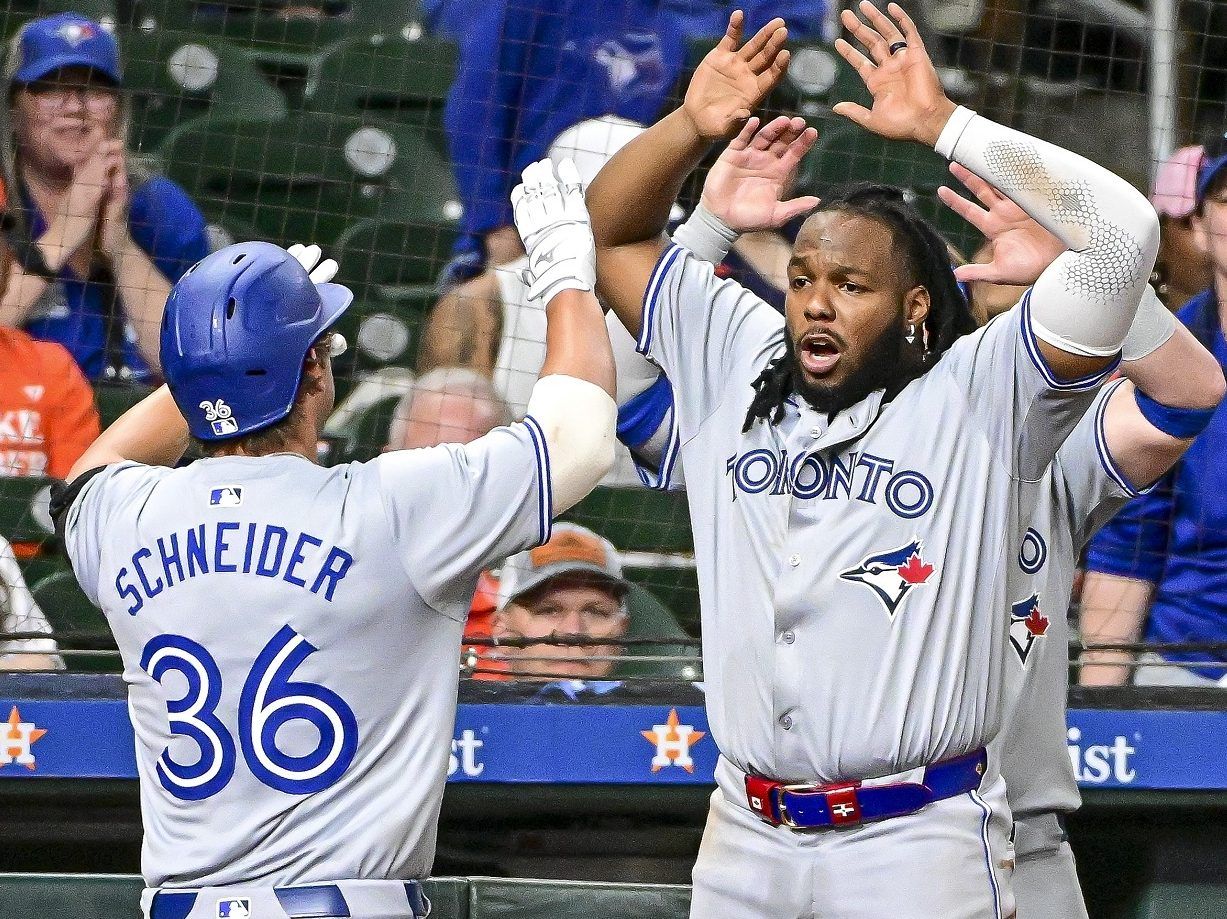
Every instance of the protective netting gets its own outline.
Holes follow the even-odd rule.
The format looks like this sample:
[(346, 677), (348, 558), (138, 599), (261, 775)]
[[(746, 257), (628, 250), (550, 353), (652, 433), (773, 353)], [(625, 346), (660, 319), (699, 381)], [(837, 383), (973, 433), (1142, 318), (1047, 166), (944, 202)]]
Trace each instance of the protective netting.
[[(723, 1), (441, 0), (395, 3), (366, 0), (55, 0), (13, 0), (0, 17), (9, 44), (2, 129), (7, 251), (18, 264), (0, 310), (0, 324), (64, 347), (44, 350), (4, 331), (0, 339), (0, 510), (0, 525), (28, 591), (5, 569), (9, 596), (31, 596), (30, 608), (3, 621), (9, 633), (35, 635), (50, 621), (71, 669), (119, 669), (105, 625), (76, 587), (45, 510), (50, 480), (64, 475), (93, 435), (159, 383), (156, 345), (161, 303), (170, 283), (207, 251), (240, 240), (316, 243), (341, 264), (337, 280), (353, 288), (357, 301), (340, 325), (350, 350), (336, 362), (338, 404), (319, 444), (323, 463), (369, 460), (384, 449), (468, 439), (522, 414), (543, 354), (544, 318), (527, 300), (507, 197), (522, 167), (552, 151), (572, 156), (587, 179), (635, 130), (676, 105), (693, 68), (718, 39), (733, 5)], [(982, 113), (1089, 156), (1145, 188), (1157, 180), (1165, 237), (1156, 284), (1173, 309), (1210, 283), (1210, 260), (1191, 238), (1196, 154), (1160, 169), (1174, 149), (1220, 136), (1227, 121), (1223, 53), (1227, 24), (1219, 4), (1202, 2), (931, 0), (912, 5), (950, 96)], [(629, 588), (612, 616), (555, 611), (531, 629), (509, 625), (495, 579), (477, 597), (462, 666), (468, 675), (698, 679), (699, 617), (693, 542), (684, 493), (647, 490), (623, 455), (607, 483), (567, 516), (611, 540)], [(789, 20), (793, 56), (788, 74), (766, 102), (765, 114), (800, 114), (821, 132), (797, 177), (796, 194), (824, 195), (848, 180), (897, 184), (965, 259), (986, 260), (979, 234), (937, 201), (936, 188), (952, 181), (940, 157), (914, 145), (880, 140), (831, 114), (833, 102), (868, 99), (860, 80), (833, 50), (839, 10), (812, 0), (745, 3), (751, 29), (777, 14)], [(1178, 533), (1184, 573), (1220, 557), (1219, 491), (1193, 487), (1214, 461), (1202, 458), (1196, 474), (1179, 471), (1144, 513), (1169, 515), (1133, 541), (1117, 536), (1111, 570), (1164, 585), (1166, 558)], [(1146, 617), (1150, 594), (1104, 594), (1090, 643), (1116, 647), (1123, 674), (1158, 645), (1201, 643), (1201, 661), (1227, 660), (1221, 590), (1210, 579), (1197, 586), (1199, 608), (1168, 595), (1174, 626)], [(739, 243), (721, 270), (782, 308), (788, 245), (800, 222)], [(84, 170), (107, 138), (72, 136), (54, 121), (71, 116), (105, 122), (115, 143), (90, 195)], [(94, 28), (118, 38), (123, 91), (113, 92)], [(988, 315), (1015, 302), (1017, 293), (974, 284), (971, 295)], [(57, 42), (79, 54), (29, 81), (22, 74)], [(24, 51), (19, 30), (34, 20), (53, 23)], [(702, 169), (678, 201), (679, 217), (697, 202)], [(127, 223), (127, 234), (102, 232), (108, 213)], [(45, 645), (0, 644), (0, 650), (46, 653)], [(145, 275), (123, 253), (143, 249)], [(529, 640), (550, 633), (567, 637), (551, 646)]]

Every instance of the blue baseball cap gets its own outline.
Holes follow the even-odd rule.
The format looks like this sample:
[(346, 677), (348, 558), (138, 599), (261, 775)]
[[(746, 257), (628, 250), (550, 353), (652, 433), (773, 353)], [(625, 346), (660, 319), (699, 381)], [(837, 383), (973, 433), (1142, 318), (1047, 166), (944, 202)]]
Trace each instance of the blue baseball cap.
[(12, 78), (14, 83), (27, 84), (38, 80), (59, 69), (74, 66), (87, 67), (98, 72), (117, 85), (122, 84), (122, 73), (117, 42), (114, 37), (97, 23), (77, 13), (64, 13), (29, 22), (23, 29), (17, 50), (18, 64)]
[(1195, 192), (1197, 207), (1201, 208), (1211, 186), (1222, 172), (1227, 163), (1227, 135), (1221, 135), (1206, 143), (1197, 176)]

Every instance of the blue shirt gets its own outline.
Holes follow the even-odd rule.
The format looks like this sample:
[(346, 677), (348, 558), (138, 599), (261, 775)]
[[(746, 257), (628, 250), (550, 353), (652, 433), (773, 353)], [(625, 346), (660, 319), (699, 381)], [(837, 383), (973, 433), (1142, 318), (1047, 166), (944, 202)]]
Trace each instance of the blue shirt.
[[(132, 191), (129, 212), (129, 229), (133, 239), (150, 257), (160, 272), (173, 284), (188, 268), (209, 253), (204, 217), (182, 188), (165, 177), (154, 176)], [(110, 290), (108, 286), (81, 280), (66, 265), (60, 272), (58, 281), (43, 298), (45, 312), (28, 322), (25, 328), (35, 338), (58, 342), (69, 350), (88, 378), (99, 379), (106, 372)], [(134, 343), (121, 331), (118, 335), (124, 365), (131, 370), (136, 379), (147, 379), (152, 375)], [(31, 236), (36, 239), (46, 230), (46, 220), (26, 199), (26, 207), (31, 213)], [(117, 305), (117, 321), (123, 316)]]
[[(1227, 641), (1227, 411), (1220, 409), (1186, 454), (1152, 491), (1131, 501), (1092, 539), (1087, 552), (1087, 569), (1147, 581), (1157, 585), (1145, 632), (1146, 642), (1165, 643)], [(1197, 295), (1176, 314), (1211, 351), (1222, 365), (1227, 368), (1227, 345), (1219, 322), (1217, 301), (1212, 289)], [(1163, 657), (1175, 661), (1227, 661), (1227, 655), (1201, 652), (1164, 652)], [(1227, 673), (1223, 668), (1194, 668), (1204, 676), (1215, 680)]]
[[(566, 129), (586, 119), (611, 114), (646, 124), (655, 121), (684, 66), (687, 37), (723, 35), (732, 6), (717, 0), (632, 0), (611, 4), (579, 0), (487, 0), (479, 5), (432, 0), (426, 6), (430, 24), (460, 41), (460, 65), (445, 108), (445, 125), (464, 209), (457, 252), (479, 249), (481, 236), (498, 227), (513, 224), (508, 194), (525, 166), (544, 157), (552, 141)], [(793, 39), (821, 37), (825, 4), (811, 0), (752, 0), (740, 6), (747, 12), (746, 37), (777, 14), (787, 20)]]

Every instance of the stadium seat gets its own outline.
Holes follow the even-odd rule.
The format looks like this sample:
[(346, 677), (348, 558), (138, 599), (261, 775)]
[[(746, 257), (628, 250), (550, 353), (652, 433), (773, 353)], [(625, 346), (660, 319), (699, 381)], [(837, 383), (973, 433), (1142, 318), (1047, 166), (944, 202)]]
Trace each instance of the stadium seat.
[(133, 149), (151, 154), (171, 128), (212, 111), (255, 119), (269, 119), (284, 116), (287, 111), (286, 99), (257, 69), (241, 50), (223, 41), (173, 32), (158, 31), (150, 33), (134, 32), (121, 37), (125, 66), (125, 82), (131, 92), (134, 106), (132, 132)]
[(319, 114), (299, 113), (262, 123), (226, 118), (202, 118), (177, 128), (168, 135), (158, 152), (169, 176), (184, 185), (210, 218), (245, 220), (267, 238), (280, 243), (309, 242), (329, 246), (349, 227), (361, 219), (392, 216), (411, 222), (445, 225), (456, 222), (461, 210), (450, 166), (417, 129), (399, 124)]
[(354, 386), (330, 416), (323, 432), (329, 439), (340, 443), (332, 450), (340, 462), (368, 461), (380, 453), (387, 440), (388, 427), (398, 402), (412, 385), (414, 375), (406, 369), (399, 367), (387, 367), (377, 371), (360, 374), (354, 381)]
[(337, 280), (353, 288), (359, 300), (342, 320), (339, 328), (354, 347), (353, 369), (362, 371), (390, 364), (412, 367), (416, 359), (424, 320), (439, 296), (433, 280), (439, 266), (448, 259), (456, 233), (454, 224), (365, 220), (344, 231), (331, 253), (341, 265)]
[(600, 486), (568, 513), (565, 518), (591, 529), (608, 539), (621, 551), (672, 552), (693, 552), (693, 542), (685, 493), (657, 491), (639, 487), (620, 488)]
[(153, 388), (135, 383), (104, 383), (95, 384), (94, 389), (95, 399), (101, 419), (101, 425), (104, 430), (122, 415), (152, 392)]
[[(629, 648), (626, 653), (634, 655), (673, 656), (698, 656), (698, 647), (694, 645), (668, 643), (668, 639), (685, 642), (690, 639), (669, 609), (648, 590), (637, 584), (632, 584), (628, 595), (629, 623), (625, 637), (632, 639), (663, 639), (659, 644), (641, 645)], [(697, 680), (701, 672), (697, 661), (622, 661), (615, 666), (611, 679), (644, 678)]]
[(665, 606), (684, 631), (692, 635), (700, 635), (700, 611), (696, 570), (693, 558), (680, 556), (643, 559), (632, 556), (624, 562), (624, 573), (628, 580), (646, 589)]
[(833, 114), (831, 108), (836, 102), (847, 101), (870, 105), (871, 97), (858, 74), (841, 58), (831, 45), (823, 43), (811, 43), (794, 45), (785, 78), (771, 94), (766, 104), (768, 110), (806, 117), (823, 134), (828, 127), (848, 124), (845, 120)]
[[(55, 480), (51, 478), (0, 476), (0, 534), (11, 543), (33, 545), (38, 545), (52, 538), (54, 530), (47, 508), (51, 487)], [(19, 558), (24, 556), (19, 546), (17, 552)]]
[(423, 129), (441, 154), (448, 155), (443, 125), (444, 102), (456, 74), (457, 48), (452, 42), (414, 32), (407, 36), (398, 34), (375, 34), (351, 39), (327, 50), (314, 63), (307, 83), (304, 105), (310, 111), (344, 114), (370, 114), (388, 120), (416, 125)]
[(62, 651), (112, 651), (117, 653), (105, 655), (64, 655), (69, 670), (79, 672), (120, 672), (122, 668), (113, 636), (101, 611), (94, 606), (81, 590), (72, 571), (68, 570), (49, 575), (31, 587), (31, 593), (51, 625), (56, 641)]
[(1227, 916), (1227, 885), (1221, 884), (1171, 883), (1160, 883), (1149, 886), (1133, 914), (1134, 919), (1188, 919), (1192, 917), (1218, 917)]
[(10, 35), (21, 25), (30, 19), (49, 16), (67, 12), (79, 13), (108, 27), (114, 27), (118, 20), (116, 3), (112, 0), (7, 0), (5, 10), (0, 13), (0, 25), (3, 25), (3, 34)]
[(885, 140), (851, 124), (841, 124), (827, 130), (804, 160), (798, 175), (795, 194), (812, 194), (821, 197), (828, 196), (834, 187), (853, 182), (874, 182), (891, 184), (904, 189), (920, 212), (935, 223), (940, 232), (966, 256), (970, 256), (979, 245), (980, 238), (977, 231), (937, 200), (936, 190), (941, 184), (958, 186), (942, 157), (918, 144)]
[(486, 878), (470, 878), (470, 919), (556, 919), (581, 915), (585, 919), (625, 919), (629, 917), (652, 917), (656, 919), (685, 919), (689, 908), (690, 888), (676, 885), (621, 884), (572, 881), (548, 881)]

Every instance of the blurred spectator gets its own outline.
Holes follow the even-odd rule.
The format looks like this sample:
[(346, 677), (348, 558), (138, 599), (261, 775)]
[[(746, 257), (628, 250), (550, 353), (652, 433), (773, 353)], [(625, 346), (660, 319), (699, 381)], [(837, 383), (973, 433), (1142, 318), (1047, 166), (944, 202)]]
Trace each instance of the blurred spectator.
[(1194, 223), (1197, 208), (1196, 189), (1198, 170), (1203, 154), (1203, 147), (1189, 146), (1180, 149), (1159, 166), (1149, 198), (1160, 216), (1161, 242), (1153, 282), (1165, 305), (1174, 310), (1185, 304), (1197, 293), (1210, 285), (1212, 276), (1209, 254), (1198, 241)]
[[(1227, 412), (1219, 411), (1182, 459), (1151, 491), (1133, 500), (1095, 536), (1089, 547), (1082, 597), (1082, 634), (1086, 644), (1134, 642), (1143, 634), (1146, 642), (1160, 644), (1227, 642), (1227, 461)], [(1212, 284), (1177, 312), (1178, 317), (1227, 368), (1227, 345), (1223, 331), (1227, 326), (1227, 137), (1208, 145), (1195, 188), (1197, 241), (1209, 254), (1213, 269)], [(1220, 651), (1165, 651), (1140, 655), (1134, 677), (1135, 684), (1227, 685), (1227, 653)], [(1089, 652), (1084, 655), (1081, 680), (1085, 685), (1119, 685), (1128, 681), (1132, 655), (1124, 652)]]
[[(0, 476), (51, 476), (63, 479), (85, 449), (100, 433), (100, 423), (91, 388), (68, 352), (57, 343), (36, 341), (20, 330), (0, 327)], [(11, 254), (7, 245), (0, 238), (0, 299), (4, 293), (9, 274)]]
[(467, 444), (498, 426), (509, 424), (513, 420), (509, 409), (488, 378), (469, 368), (446, 367), (433, 370), (418, 378), (399, 402), (389, 428), (386, 450), (413, 449), (448, 443)]
[[(446, 270), (443, 285), (477, 275), (487, 263), (497, 266), (518, 257), (523, 250), (512, 226), (509, 193), (524, 166), (543, 157), (546, 145), (567, 126), (607, 113), (643, 123), (654, 121), (683, 69), (687, 38), (722, 36), (733, 6), (716, 0), (629, 0), (617, 3), (594, 3), (589, 0), (492, 0), (478, 4), (447, 0), (429, 0), (424, 5), (429, 26), (460, 41), (459, 71), (446, 105), (445, 122), (464, 211), (456, 258)], [(817, 0), (753, 0), (740, 6), (747, 14), (746, 35), (777, 15), (786, 19), (793, 39), (821, 38), (825, 5)]]
[(8, 235), (16, 259), (8, 291), (0, 305), (0, 326), (25, 327), (34, 337), (66, 345), (89, 379), (117, 376), (145, 379), (157, 372), (160, 317), (171, 283), (208, 252), (204, 218), (180, 187), (129, 162), (125, 142), (130, 107), (122, 89), (120, 60), (115, 39), (96, 23), (77, 14), (67, 13), (26, 23), (10, 41), (3, 71), (9, 90), (0, 106), (0, 128), (3, 132), (3, 181), (15, 221)]
[(625, 634), (628, 624), (627, 594), (630, 586), (623, 576), (620, 555), (611, 543), (578, 524), (556, 523), (550, 540), (542, 546), (510, 557), (502, 568), (498, 610), (495, 615), (494, 636), (500, 639), (547, 639), (554, 635), (613, 641), (608, 645), (559, 645), (545, 641), (522, 648), (502, 648), (512, 679), (547, 679), (570, 678), (600, 680), (610, 676), (622, 647), (615, 642)]
[[(0, 633), (42, 633), (50, 636), (52, 629), (27, 587), (11, 546), (0, 536)], [(50, 637), (43, 639), (0, 639), (0, 670), (64, 670), (65, 666), (54, 640)]]

